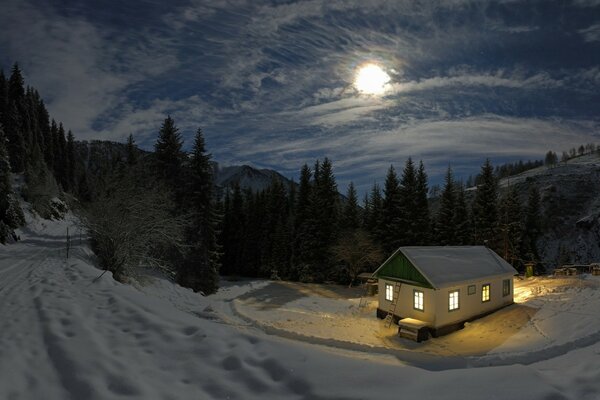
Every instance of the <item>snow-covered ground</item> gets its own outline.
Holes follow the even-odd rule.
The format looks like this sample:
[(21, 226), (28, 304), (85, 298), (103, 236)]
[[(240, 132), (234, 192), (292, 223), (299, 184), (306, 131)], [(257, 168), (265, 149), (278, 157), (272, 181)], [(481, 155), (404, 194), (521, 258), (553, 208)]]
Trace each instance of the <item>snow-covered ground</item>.
[[(311, 342), (371, 352), (402, 354), (414, 359), (416, 353), (446, 357), (461, 357), (463, 363), (471, 365), (494, 365), (514, 363), (531, 363), (567, 352), (583, 344), (590, 344), (600, 340), (600, 316), (596, 312), (600, 307), (600, 276), (580, 275), (575, 277), (555, 278), (538, 277), (524, 280), (515, 279), (515, 304), (482, 318), (467, 324), (463, 330), (419, 344), (397, 337), (397, 325), (388, 327), (386, 323), (374, 317), (377, 304), (376, 297), (363, 298), (364, 307), (360, 307), (362, 288), (348, 289), (332, 285), (316, 285), (285, 282), (276, 282), (241, 296), (233, 302), (234, 309), (240, 316), (270, 332)], [(419, 359), (421, 365), (428, 362)]]
[[(67, 225), (73, 230), (76, 220), (69, 214), (64, 222), (39, 221), (28, 215), (29, 225), (20, 232), (22, 242), (0, 248), (0, 399), (361, 399), (423, 398), (427, 399), (597, 399), (600, 395), (600, 344), (593, 338), (577, 342), (584, 332), (597, 333), (599, 324), (592, 318), (573, 318), (580, 310), (591, 314), (598, 304), (592, 287), (548, 293), (548, 306), (542, 305), (525, 325), (539, 315), (541, 322), (554, 321), (549, 326), (537, 326), (547, 335), (554, 335), (570, 345), (537, 361), (528, 358), (524, 363), (485, 367), (485, 362), (500, 364), (504, 353), (518, 354), (515, 349), (498, 347), (484, 360), (466, 356), (444, 356), (416, 351), (381, 352), (302, 342), (296, 338), (279, 337), (277, 331), (266, 331), (238, 315), (232, 306), (238, 298), (246, 299), (269, 288), (269, 282), (252, 281), (226, 282), (218, 294), (206, 298), (161, 279), (143, 280), (139, 285), (126, 285), (115, 282), (108, 273), (94, 282), (100, 271), (93, 266), (93, 256), (86, 244), (77, 244), (68, 260), (65, 253), (65, 236)], [(311, 312), (319, 313), (327, 303), (314, 296)], [(519, 347), (519, 352), (535, 353), (538, 347)], [(539, 297), (527, 300), (534, 309)], [(335, 309), (337, 300), (332, 296), (330, 305)], [(577, 303), (588, 303), (582, 308), (575, 307)], [(580, 302), (568, 300), (580, 296)]]

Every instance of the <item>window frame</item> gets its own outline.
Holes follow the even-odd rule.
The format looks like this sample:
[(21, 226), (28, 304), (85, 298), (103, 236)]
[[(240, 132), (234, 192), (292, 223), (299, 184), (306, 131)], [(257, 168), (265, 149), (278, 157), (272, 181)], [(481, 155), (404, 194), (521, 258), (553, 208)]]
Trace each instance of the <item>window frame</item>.
[(502, 291), (503, 297), (509, 296), (511, 292), (511, 279), (505, 279), (503, 280), (503, 284)]
[[(476, 285), (469, 285), (468, 287), (467, 294), (470, 295), (475, 295), (476, 293)], [(471, 290), (472, 288), (472, 292)]]
[[(485, 283), (487, 284), (482, 284), (481, 291), (482, 295), (481, 300), (482, 303), (490, 302), (491, 300), (491, 283)], [(484, 290), (487, 286), (487, 299), (484, 299), (484, 294), (486, 291)]]
[[(448, 312), (452, 312), (455, 311), (460, 310), (460, 289), (456, 289), (448, 292)], [(456, 307), (454, 308), (450, 308), (451, 306), (451, 301), (450, 301), (452, 293), (456, 293)]]
[[(413, 289), (413, 309), (422, 312), (424, 312), (424, 291), (416, 289)], [(416, 301), (417, 299), (417, 293), (421, 294), (420, 295), (420, 302), (421, 308), (415, 307), (418, 305)]]
[[(393, 301), (394, 295), (394, 285), (387, 283), (385, 283), (385, 300), (390, 302)], [(390, 289), (391, 298), (388, 298), (388, 286)]]

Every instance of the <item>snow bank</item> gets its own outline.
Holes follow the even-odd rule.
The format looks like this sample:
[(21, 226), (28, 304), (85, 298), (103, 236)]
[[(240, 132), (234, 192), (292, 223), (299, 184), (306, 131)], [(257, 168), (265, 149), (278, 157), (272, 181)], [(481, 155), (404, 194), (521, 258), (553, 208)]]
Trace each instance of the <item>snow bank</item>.
[(159, 279), (138, 288), (116, 282), (107, 274), (93, 283), (100, 272), (92, 266), (93, 256), (85, 245), (77, 246), (71, 258), (65, 258), (65, 228), (76, 221), (71, 215), (66, 220), (50, 222), (31, 219), (21, 233), (22, 242), (0, 248), (0, 317), (3, 323), (0, 333), (0, 399), (317, 399), (321, 398), (370, 399), (420, 398), (425, 399), (466, 399), (489, 398), (532, 399), (596, 398), (600, 392), (600, 363), (597, 344), (541, 363), (487, 368), (445, 369), (441, 363), (435, 371), (413, 367), (394, 356), (342, 350), (302, 343), (269, 335), (237, 318), (230, 307), (234, 298), (260, 288), (264, 283), (251, 281), (227, 284), (217, 295), (206, 298)]

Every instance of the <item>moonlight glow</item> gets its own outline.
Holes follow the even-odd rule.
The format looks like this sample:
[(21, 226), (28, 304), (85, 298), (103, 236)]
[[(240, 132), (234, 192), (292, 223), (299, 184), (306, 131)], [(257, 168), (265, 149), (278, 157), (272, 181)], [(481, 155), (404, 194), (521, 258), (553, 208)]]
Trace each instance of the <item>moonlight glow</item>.
[(382, 94), (386, 91), (387, 84), (390, 80), (389, 76), (380, 66), (373, 64), (368, 64), (363, 66), (358, 70), (354, 84), (355, 87), (359, 92), (367, 94)]

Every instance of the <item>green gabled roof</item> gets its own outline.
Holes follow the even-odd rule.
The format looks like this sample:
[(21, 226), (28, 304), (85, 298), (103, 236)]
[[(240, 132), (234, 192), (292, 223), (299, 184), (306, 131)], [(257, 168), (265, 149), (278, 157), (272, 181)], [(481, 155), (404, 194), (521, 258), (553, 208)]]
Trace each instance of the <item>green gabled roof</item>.
[(398, 249), (373, 273), (373, 277), (378, 278), (404, 282), (412, 285), (425, 287), (428, 288), (434, 288), (434, 287), (400, 250), (402, 249)]

